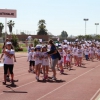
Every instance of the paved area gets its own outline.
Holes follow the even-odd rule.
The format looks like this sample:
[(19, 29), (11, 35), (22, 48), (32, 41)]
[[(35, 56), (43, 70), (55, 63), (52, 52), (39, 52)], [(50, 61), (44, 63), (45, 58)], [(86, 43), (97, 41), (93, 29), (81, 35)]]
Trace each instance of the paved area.
[[(69, 71), (66, 69), (64, 69), (64, 73), (66, 74), (61, 75), (59, 71), (57, 71), (57, 81), (53, 81), (50, 79), (49, 81), (43, 82), (42, 80), (43, 76), (41, 73), (40, 78), (41, 82), (37, 82), (35, 78), (35, 74), (31, 73), (28, 73), (28, 66), (27, 57), (22, 57), (28, 54), (17, 54), (16, 56), (18, 57), (14, 67), (14, 79), (19, 81), (16, 81), (14, 86), (10, 85), (9, 81), (6, 86), (2, 85), (3, 77), (3, 67), (0, 67), (0, 100), (99, 100), (100, 98), (100, 61), (95, 60), (94, 62), (88, 61), (83, 60), (84, 65), (81, 67), (76, 67), (74, 65), (71, 71)], [(49, 72), (49, 75), (51, 78), (52, 74), (51, 69)]]

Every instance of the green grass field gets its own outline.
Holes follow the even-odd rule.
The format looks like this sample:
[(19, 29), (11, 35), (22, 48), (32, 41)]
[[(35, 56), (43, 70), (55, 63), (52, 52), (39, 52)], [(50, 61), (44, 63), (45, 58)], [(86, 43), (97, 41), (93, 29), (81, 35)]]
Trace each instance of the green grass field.
[[(17, 51), (20, 52), (27, 52), (27, 49), (25, 44), (24, 43), (20, 43), (19, 45), (22, 49), (23, 47), (23, 51)], [(2, 49), (1, 49), (3, 45), (3, 43), (0, 43), (0, 54), (1, 52)]]

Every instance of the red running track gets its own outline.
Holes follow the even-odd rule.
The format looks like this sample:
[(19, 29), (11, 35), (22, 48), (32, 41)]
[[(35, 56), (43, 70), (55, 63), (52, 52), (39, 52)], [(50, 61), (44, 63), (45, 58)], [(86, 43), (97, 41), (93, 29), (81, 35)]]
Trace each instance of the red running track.
[[(14, 67), (15, 79), (16, 80), (18, 79), (19, 81), (14, 83), (17, 85), (14, 87), (10, 86), (10, 83), (6, 83), (9, 85), (7, 86), (2, 85), (3, 77), (3, 68), (0, 68), (0, 100), (95, 100), (99, 93), (100, 83), (100, 61), (95, 60), (94, 62), (88, 61), (84, 61), (82, 62), (86, 64), (82, 67), (77, 67), (73, 66), (73, 70), (69, 71), (66, 68), (65, 71), (66, 75), (61, 75), (58, 70), (57, 73), (57, 77), (58, 81), (57, 82), (50, 80), (52, 81), (42, 82), (44, 81), (38, 82), (37, 82), (35, 78), (35, 74), (29, 73), (28, 72), (28, 65), (27, 58), (25, 57), (20, 57), (22, 58), (17, 58), (17, 62), (16, 62)], [(49, 72), (49, 76), (52, 76), (52, 72)], [(41, 73), (40, 77), (41, 81), (43, 75)]]

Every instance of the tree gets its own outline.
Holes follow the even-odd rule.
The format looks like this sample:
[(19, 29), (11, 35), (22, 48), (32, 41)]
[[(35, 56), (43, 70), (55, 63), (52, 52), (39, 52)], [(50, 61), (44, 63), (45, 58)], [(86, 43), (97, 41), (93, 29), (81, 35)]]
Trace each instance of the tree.
[(38, 30), (37, 35), (48, 35), (47, 30), (45, 25), (45, 23), (46, 25), (45, 20), (41, 19), (43, 20), (39, 20), (38, 25)]
[(39, 41), (36, 37), (33, 41), (34, 45), (35, 48), (38, 43), (39, 45)]
[(83, 35), (79, 35), (77, 38), (81, 41), (82, 40), (85, 38)]
[(61, 34), (61, 38), (63, 39), (67, 39), (68, 35), (66, 31), (62, 31)]
[(10, 34), (12, 34), (12, 30), (15, 24), (14, 21), (10, 20), (7, 24), (9, 29)]
[(0, 23), (0, 38), (2, 35), (2, 31), (4, 27), (3, 23)]
[(94, 38), (90, 35), (85, 35), (85, 39), (88, 40), (92, 40)]
[(20, 35), (28, 35), (26, 33), (22, 32), (20, 32)]

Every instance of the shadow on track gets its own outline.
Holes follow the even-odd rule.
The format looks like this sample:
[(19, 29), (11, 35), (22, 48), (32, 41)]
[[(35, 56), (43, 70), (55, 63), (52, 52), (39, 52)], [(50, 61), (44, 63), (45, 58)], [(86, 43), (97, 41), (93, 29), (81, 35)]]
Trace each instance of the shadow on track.
[(27, 93), (29, 92), (19, 91), (2, 91), (5, 93)]
[(50, 83), (58, 83), (67, 82), (64, 80), (57, 80), (59, 79), (55, 80), (50, 79), (46, 80), (40, 80), (37, 82), (45, 83), (49, 82)]

